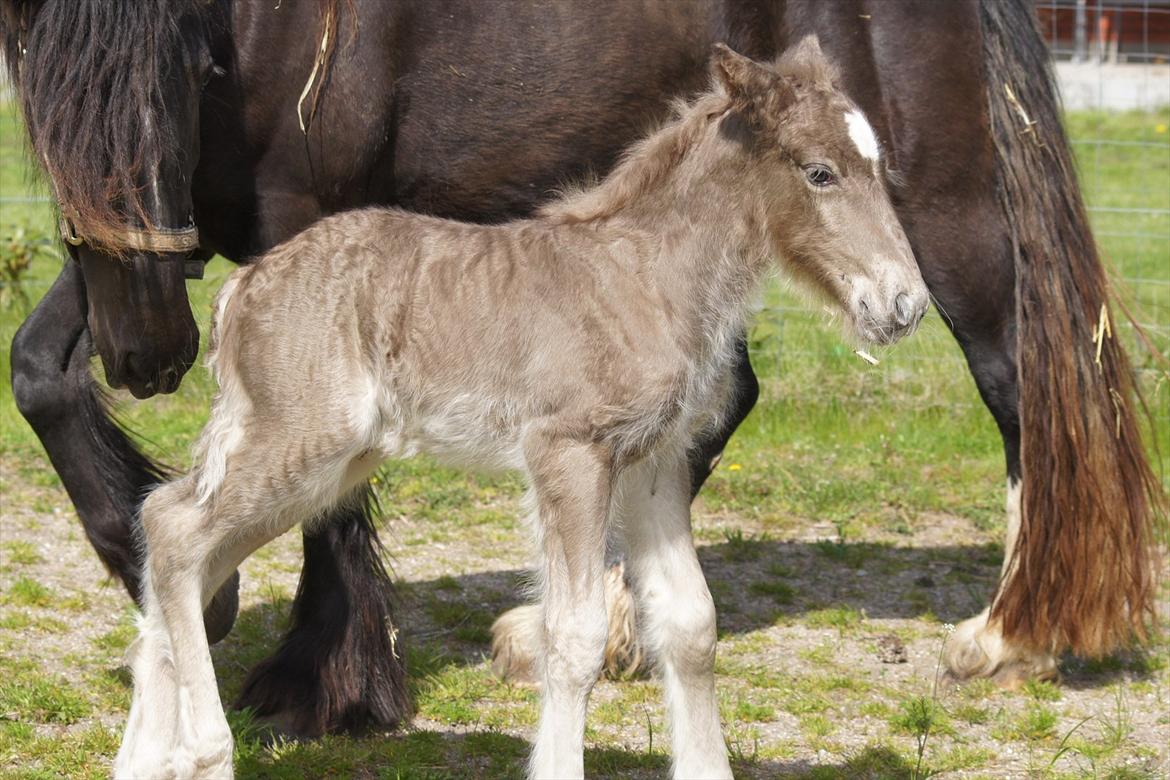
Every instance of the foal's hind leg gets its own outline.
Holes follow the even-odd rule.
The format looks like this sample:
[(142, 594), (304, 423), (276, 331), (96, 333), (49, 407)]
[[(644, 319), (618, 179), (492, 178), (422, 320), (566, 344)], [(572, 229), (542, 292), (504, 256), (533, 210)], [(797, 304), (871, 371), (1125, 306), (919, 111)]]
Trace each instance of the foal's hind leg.
[(731, 778), (731, 772), (721, 730), (715, 686), (716, 612), (693, 545), (690, 521), (690, 485), (687, 465), (681, 456), (656, 458), (639, 464), (623, 476), (619, 487), (620, 515), (628, 544), (629, 564), (643, 619), (644, 641), (661, 670), (671, 725), (675, 778)]
[(231, 774), (231, 735), (219, 703), (217, 687), (205, 634), (199, 630), (203, 601), (204, 573), (208, 558), (219, 550), (214, 517), (196, 502), (189, 477), (160, 487), (144, 502), (142, 518), (146, 546), (144, 608), (134, 663), (134, 693), (127, 727), (114, 769), (115, 777), (169, 777), (225, 776)]
[[(214, 668), (202, 626), (202, 608), (225, 579), (252, 552), (298, 522), (307, 521), (332, 507), (353, 485), (353, 471), (366, 477), (367, 463), (357, 462), (345, 448), (322, 441), (306, 442), (302, 433), (249, 439), (231, 454), (224, 477), (204, 504), (199, 503), (192, 477), (168, 484), (150, 495), (143, 507), (143, 527), (147, 548), (148, 589), (144, 633), (163, 625), (173, 663), (175, 692), (168, 712), (150, 712), (147, 698), (140, 698), (138, 712), (132, 713), (131, 723), (173, 723), (169, 731), (152, 734), (135, 733), (135, 745), (169, 744), (169, 760), (160, 763), (157, 751), (125, 745), (119, 756), (118, 772), (127, 776), (226, 777), (231, 775), (232, 739), (219, 697)], [(311, 464), (299, 457), (304, 452), (335, 454), (313, 457)]]
[(121, 745), (115, 760), (113, 773), (115, 778), (142, 778), (167, 777), (174, 774), (170, 761), (176, 739), (178, 685), (173, 662), (170, 639), (164, 621), (155, 604), (156, 600), (148, 576), (142, 582), (143, 614), (139, 620), (139, 635), (127, 651), (127, 660), (132, 672), (133, 686), (131, 705)]
[[(211, 597), (209, 585), (219, 585), (243, 558), (224, 544), (230, 530), (223, 514), (198, 504), (190, 477), (156, 489), (144, 502), (142, 520), (147, 549), (140, 657), (135, 662), (134, 696), (129, 723), (115, 768), (116, 777), (222, 777), (231, 776), (232, 737), (223, 712), (205, 633), (200, 630), (203, 604)], [(252, 548), (266, 540), (253, 529), (240, 529)], [(164, 692), (153, 690), (160, 682), (170, 687)]]

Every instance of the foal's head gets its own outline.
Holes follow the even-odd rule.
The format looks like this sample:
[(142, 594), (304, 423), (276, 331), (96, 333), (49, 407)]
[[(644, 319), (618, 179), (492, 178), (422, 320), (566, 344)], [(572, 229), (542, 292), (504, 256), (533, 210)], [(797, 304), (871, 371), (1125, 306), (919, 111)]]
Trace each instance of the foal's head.
[(752, 159), (750, 185), (762, 196), (771, 248), (794, 274), (826, 294), (849, 315), (859, 338), (889, 344), (911, 330), (920, 320), (928, 305), (928, 295), (908, 242), (888, 197), (880, 145), (864, 114), (836, 85), (836, 75), (813, 36), (807, 38), (784, 55), (774, 67), (756, 63), (719, 44), (713, 58), (713, 71), (731, 100), (731, 108), (721, 120), (720, 133), (744, 145)]

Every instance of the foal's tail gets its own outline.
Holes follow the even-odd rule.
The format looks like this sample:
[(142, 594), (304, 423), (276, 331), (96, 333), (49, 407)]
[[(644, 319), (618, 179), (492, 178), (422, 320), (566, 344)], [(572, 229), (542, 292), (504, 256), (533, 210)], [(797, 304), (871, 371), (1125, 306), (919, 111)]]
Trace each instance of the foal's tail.
[(1146, 635), (1146, 624), (1154, 618), (1155, 582), (1154, 517), (1165, 509), (1164, 495), (1146, 457), (1134, 409), (1142, 404), (1129, 360), (1120, 345), (1108, 303), (1111, 289), (1096, 248), (1076, 180), (1071, 150), (1061, 124), (1059, 101), (1047, 50), (1030, 0), (981, 0), (980, 8), (991, 126), (997, 155), (1000, 197), (1015, 246), (1017, 336), (1023, 473), (1021, 526), (1006, 578), (992, 608), (992, 619), (1001, 621), (1004, 637), (1037, 649), (1058, 651), (1068, 648), (1080, 656), (1098, 656)]
[[(233, 342), (234, 322), (238, 302), (236, 294), (241, 286), (251, 274), (256, 266), (248, 265), (236, 269), (218, 291), (213, 302), (213, 317), (209, 332), (207, 364), (215, 372), (217, 381), (222, 385), (222, 378), (219, 373), (222, 369), (221, 359), (226, 333), (228, 342)], [(233, 348), (229, 345), (228, 352)]]
[(251, 405), (246, 393), (240, 385), (236, 369), (236, 357), (239, 346), (238, 329), (234, 325), (239, 305), (239, 289), (249, 276), (254, 266), (246, 266), (233, 272), (217, 294), (213, 307), (214, 314), (210, 330), (207, 362), (220, 388), (212, 405), (210, 418), (195, 448), (195, 472), (197, 500), (202, 504), (209, 500), (218, 488), (225, 475), (228, 457), (241, 441), (243, 434), (242, 419)]

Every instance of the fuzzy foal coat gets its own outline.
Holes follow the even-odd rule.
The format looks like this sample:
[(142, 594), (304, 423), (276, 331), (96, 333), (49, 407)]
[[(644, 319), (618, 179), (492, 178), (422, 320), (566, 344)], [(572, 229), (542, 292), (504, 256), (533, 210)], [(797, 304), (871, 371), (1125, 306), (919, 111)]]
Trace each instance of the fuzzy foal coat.
[[(555, 428), (540, 434), (597, 445), (617, 466), (643, 454), (672, 432), (688, 439), (722, 403), (732, 339), (740, 329), (751, 284), (765, 272), (769, 246), (763, 223), (749, 224), (743, 204), (713, 201), (704, 187), (675, 200), (665, 223), (639, 221), (641, 202), (601, 219), (581, 221), (572, 198), (549, 208), (541, 218), (494, 226), (477, 226), (386, 209), (366, 209), (328, 218), (253, 265), (236, 272), (217, 305), (221, 312), (214, 361), (228, 397), (235, 382), (246, 385), (256, 430), (277, 430), (295, 419), (321, 433), (323, 449), (353, 450), (379, 458), (425, 451), (460, 464), (502, 469), (525, 467), (525, 439), (536, 421), (556, 419)], [(750, 186), (727, 187), (751, 178), (746, 166), (728, 167), (723, 153), (687, 161), (687, 165), (717, 167), (718, 194), (739, 191), (749, 201)], [(718, 139), (718, 123), (696, 115), (676, 132), (711, 134), (710, 147), (726, 150), (736, 142)], [(725, 219), (702, 218), (705, 230), (695, 231), (697, 212), (723, 209)], [(648, 187), (636, 197), (647, 202), (664, 197), (661, 189)], [(216, 474), (200, 476), (201, 494), (210, 495)], [(312, 468), (312, 456), (297, 455), (289, 467)]]

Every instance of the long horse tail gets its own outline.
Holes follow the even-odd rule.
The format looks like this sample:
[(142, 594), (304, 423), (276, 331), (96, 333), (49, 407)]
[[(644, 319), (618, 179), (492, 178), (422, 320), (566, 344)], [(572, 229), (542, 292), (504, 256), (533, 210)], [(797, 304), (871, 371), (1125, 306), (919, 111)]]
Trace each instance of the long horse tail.
[(1109, 305), (1110, 286), (1095, 244), (1077, 182), (1071, 150), (1061, 123), (1059, 99), (1050, 59), (1030, 0), (980, 0), (983, 49), (1000, 199), (1013, 238), (1016, 279), (1017, 352), (1023, 481), (1019, 532), (990, 616), (1001, 623), (1004, 638), (1038, 649), (1095, 657), (1147, 636), (1147, 626), (1155, 620), (1156, 554), (1153, 543), (1155, 517), (1165, 509), (1165, 496), (1146, 456), (1135, 408), (1143, 408), (1131, 365), (1119, 342)]

